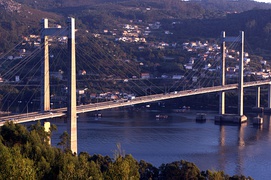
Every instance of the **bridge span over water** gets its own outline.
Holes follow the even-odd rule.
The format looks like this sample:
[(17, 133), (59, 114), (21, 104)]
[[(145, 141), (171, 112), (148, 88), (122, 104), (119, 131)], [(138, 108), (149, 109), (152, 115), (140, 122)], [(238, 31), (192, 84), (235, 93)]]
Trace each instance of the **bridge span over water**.
[[(129, 100), (125, 99), (121, 99), (117, 101), (108, 101), (77, 106), (76, 109), (77, 114), (90, 112), (114, 108), (126, 106), (138, 104), (165, 100), (170, 99), (196, 95), (225, 91), (236, 90), (238, 89), (238, 84), (227, 84), (229, 85), (208, 87), (191, 90), (176, 91), (164, 94), (158, 94), (136, 97), (135, 99)], [(44, 120), (52, 118), (63, 117), (67, 115), (67, 108), (60, 108), (56, 109), (51, 109), (50, 111), (42, 112), (34, 112), (8, 116), (0, 117), (0, 127), (7, 121), (12, 121), (15, 123), (23, 123), (33, 121)], [(250, 87), (267, 85), (271, 86), (271, 80), (265, 80), (261, 81), (248, 82), (244, 83), (244, 87)], [(269, 103), (270, 105), (270, 97), (268, 97)], [(270, 87), (269, 90), (270, 92)]]

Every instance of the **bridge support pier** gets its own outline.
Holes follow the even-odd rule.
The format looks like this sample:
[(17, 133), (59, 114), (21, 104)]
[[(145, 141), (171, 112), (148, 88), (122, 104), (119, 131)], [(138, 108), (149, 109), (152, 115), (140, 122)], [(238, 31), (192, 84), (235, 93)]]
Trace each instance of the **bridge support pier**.
[(257, 88), (256, 91), (256, 108), (260, 108), (260, 98), (261, 92), (260, 94), (261, 89), (259, 85), (258, 87), (255, 88)]
[[(44, 122), (44, 128), (45, 132), (50, 133), (50, 122)], [(48, 142), (50, 146), (51, 144), (51, 138), (49, 135), (48, 139), (49, 137), (49, 141)]]
[(223, 91), (221, 92), (220, 92), (219, 107), (219, 114), (221, 115), (225, 114), (225, 92)]
[(261, 92), (261, 88), (262, 87), (258, 86), (256, 88), (256, 103), (254, 108), (253, 106), (252, 110), (255, 112), (263, 112), (263, 107), (260, 107), (260, 98), (261, 94), (260, 90)]

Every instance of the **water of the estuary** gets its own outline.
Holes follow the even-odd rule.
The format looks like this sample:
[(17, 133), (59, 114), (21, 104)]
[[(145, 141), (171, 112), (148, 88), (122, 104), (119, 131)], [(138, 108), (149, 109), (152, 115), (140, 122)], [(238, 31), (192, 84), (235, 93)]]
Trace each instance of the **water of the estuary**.
[[(248, 122), (240, 125), (216, 125), (214, 122), (214, 116), (218, 113), (213, 111), (204, 111), (207, 115), (207, 122), (198, 124), (195, 120), (197, 111), (177, 112), (167, 111), (168, 118), (164, 118), (157, 119), (155, 115), (166, 113), (152, 110), (113, 110), (101, 111), (102, 118), (95, 118), (92, 113), (79, 114), (78, 119), (78, 152), (87, 152), (90, 154), (97, 154), (114, 156), (114, 152), (117, 148), (115, 145), (119, 143), (126, 154), (131, 154), (137, 160), (144, 160), (158, 167), (163, 163), (169, 163), (179, 160), (186, 160), (194, 163), (202, 170), (222, 170), (229, 175), (242, 174), (246, 176), (250, 176), (257, 180), (270, 179), (271, 175), (271, 119), (270, 115), (264, 115), (264, 123), (260, 126), (254, 126), (251, 119), (257, 115), (245, 113), (248, 117)], [(67, 123), (59, 121), (51, 121), (58, 126), (58, 131), (53, 133), (52, 144), (56, 146), (59, 141), (59, 137), (66, 129)]]

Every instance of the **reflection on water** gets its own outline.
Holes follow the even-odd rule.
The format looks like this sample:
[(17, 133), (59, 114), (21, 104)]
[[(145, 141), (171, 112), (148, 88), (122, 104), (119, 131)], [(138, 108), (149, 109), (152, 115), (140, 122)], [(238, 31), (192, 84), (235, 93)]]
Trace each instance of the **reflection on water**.
[[(248, 117), (248, 122), (240, 125), (215, 125), (213, 118), (217, 112), (205, 111), (207, 118), (206, 123), (198, 123), (195, 121), (196, 111), (182, 112), (175, 112), (167, 113), (168, 118), (157, 119), (156, 115), (161, 112), (153, 111), (137, 111), (115, 110), (102, 111), (102, 117), (97, 118), (91, 113), (80, 114), (78, 120), (78, 152), (86, 151), (90, 154), (99, 154), (113, 156), (117, 143), (120, 143), (126, 154), (131, 154), (138, 160), (144, 159), (145, 161), (149, 162), (158, 167), (163, 163), (169, 163), (178, 160), (184, 159), (195, 163), (202, 170), (223, 170), (230, 175), (239, 174), (243, 174), (247, 176), (251, 176), (255, 179), (268, 179), (271, 175), (270, 169), (271, 163), (271, 153), (268, 152), (271, 150), (271, 132), (270, 134), (271, 127), (270, 122), (271, 118), (268, 114), (264, 116), (264, 124), (260, 126), (253, 126), (251, 120), (257, 114), (246, 114)], [(67, 124), (65, 122), (53, 121), (58, 127), (58, 131), (53, 134), (52, 142), (55, 146), (59, 141), (59, 137), (66, 128)]]

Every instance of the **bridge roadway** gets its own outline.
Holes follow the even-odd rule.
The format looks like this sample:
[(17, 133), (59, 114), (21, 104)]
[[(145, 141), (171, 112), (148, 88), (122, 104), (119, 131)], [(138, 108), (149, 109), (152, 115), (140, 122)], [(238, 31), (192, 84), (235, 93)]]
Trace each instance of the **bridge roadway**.
[[(145, 103), (163, 100), (182, 97), (209, 93), (216, 92), (233, 90), (238, 88), (238, 84), (227, 84), (229, 85), (219, 86), (207, 87), (196, 89), (190, 90), (176, 91), (164, 94), (159, 94), (137, 97), (135, 99), (129, 100), (123, 99), (115, 101), (109, 101), (97, 103), (92, 103), (90, 104), (77, 106), (77, 113), (81, 113), (94, 111), (107, 109), (126, 106), (143, 103)], [(12, 115), (0, 117), (0, 127), (7, 121), (12, 121), (15, 123), (22, 123), (32, 121), (43, 120), (57, 117), (61, 117), (66, 115), (67, 108), (58, 108), (53, 110), (49, 112), (34, 112), (15, 115)], [(244, 88), (247, 87), (259, 86), (271, 84), (271, 80), (262, 80), (264, 81), (244, 82)]]

